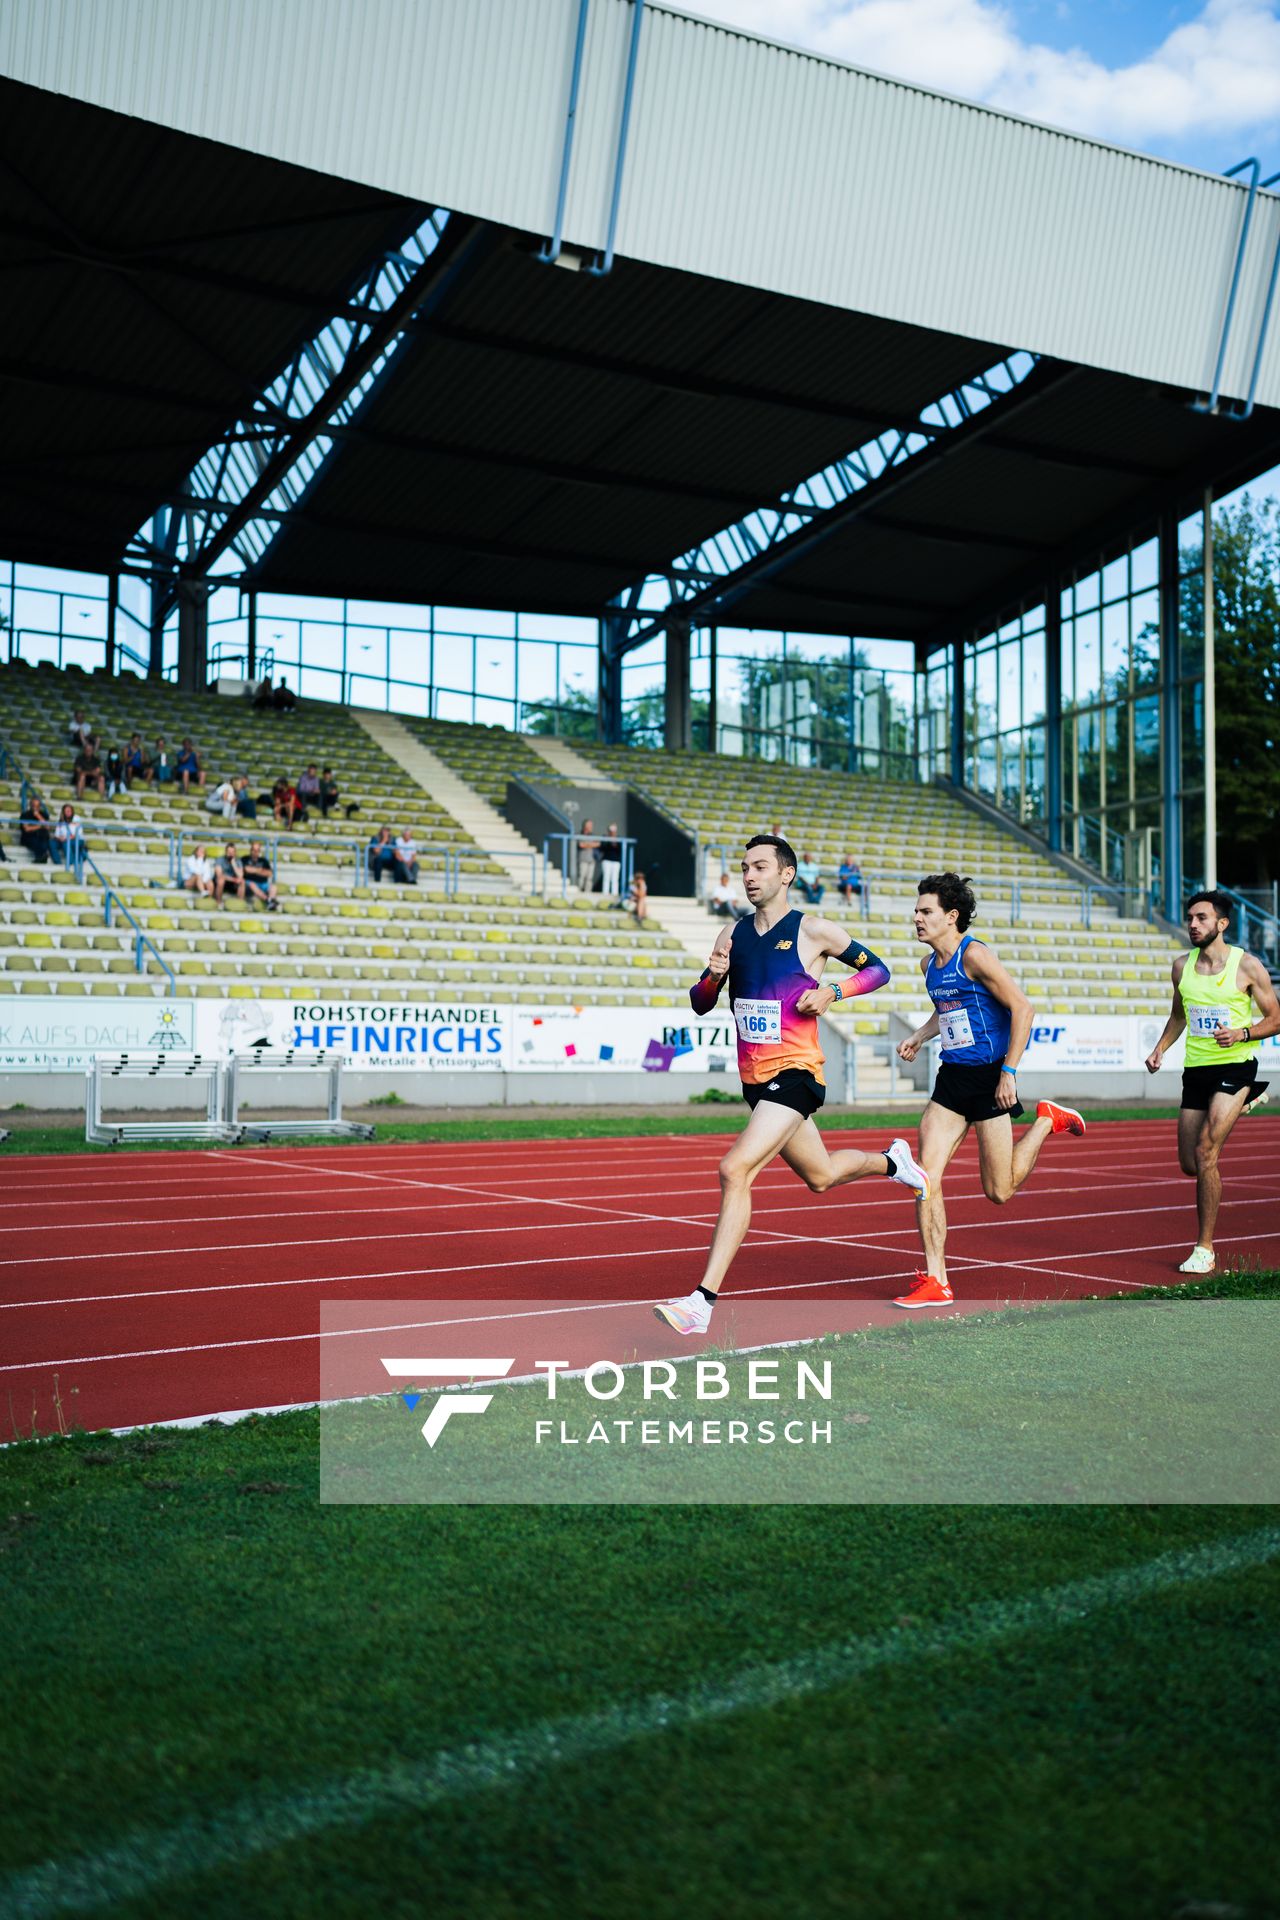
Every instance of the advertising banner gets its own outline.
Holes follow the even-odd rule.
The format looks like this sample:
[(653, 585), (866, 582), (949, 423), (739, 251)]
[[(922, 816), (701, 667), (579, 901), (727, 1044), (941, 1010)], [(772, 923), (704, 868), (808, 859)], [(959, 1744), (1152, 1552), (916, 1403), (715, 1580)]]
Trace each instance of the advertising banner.
[(729, 1012), (700, 1018), (682, 1016), (679, 1008), (651, 1009), (640, 1007), (513, 1008), (513, 1040), (510, 1065), (514, 1071), (602, 1069), (659, 1072), (736, 1072), (736, 1034)]
[(196, 1051), (217, 1054), (276, 1050), (323, 1051), (344, 1055), (350, 1067), (365, 1070), (498, 1071), (508, 1066), (509, 1007), (458, 1001), (401, 1003), (263, 999), (196, 1002)]
[(200, 1003), (187, 999), (161, 999), (138, 997), (23, 996), (0, 998), (0, 1071), (85, 1071), (96, 1055), (199, 1051), (195, 1036), (195, 1016)]

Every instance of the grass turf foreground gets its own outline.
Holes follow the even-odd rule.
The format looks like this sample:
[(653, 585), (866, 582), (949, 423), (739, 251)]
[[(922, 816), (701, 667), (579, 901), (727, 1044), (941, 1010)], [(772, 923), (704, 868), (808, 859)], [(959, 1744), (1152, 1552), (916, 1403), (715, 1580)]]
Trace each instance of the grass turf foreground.
[[(10, 1655), (0, 1680), (0, 1915), (18, 1920), (92, 1912), (152, 1920), (419, 1914), (685, 1920), (689, 1913), (828, 1916), (1261, 1916), (1275, 1913), (1277, 1847), (1268, 1788), (1280, 1697), (1280, 1528), (1274, 1508), (321, 1508), (316, 1501), (316, 1414), (303, 1412), (221, 1426), (36, 1442), (0, 1454), (0, 1608)], [(1280, 1276), (1251, 1274), (1247, 1298), (1276, 1297)], [(1187, 1290), (1189, 1298), (1235, 1290), (1230, 1275)]]

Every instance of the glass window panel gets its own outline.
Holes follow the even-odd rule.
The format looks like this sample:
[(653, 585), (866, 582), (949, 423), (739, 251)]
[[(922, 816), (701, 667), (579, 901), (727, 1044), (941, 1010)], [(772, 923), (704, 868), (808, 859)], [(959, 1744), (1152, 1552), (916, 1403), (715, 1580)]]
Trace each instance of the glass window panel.
[(55, 594), (19, 589), (13, 595), (12, 622), (15, 629), (29, 632), (58, 633), (60, 620), (60, 597)]
[[(388, 670), (388, 637), (385, 629), (369, 626), (358, 626), (348, 630), (346, 664), (348, 671), (367, 677), (385, 677)], [(311, 636), (314, 629), (304, 626), (303, 641), (307, 659), (317, 664), (332, 664), (327, 656), (312, 644)], [(325, 628), (319, 631), (327, 636), (333, 630)]]
[(598, 658), (595, 652), (588, 653), (575, 647), (561, 646), (558, 651), (559, 696), (562, 701), (583, 697), (588, 698), (594, 707), (597, 693)]
[(1201, 798), (1185, 799), (1182, 803), (1182, 826), (1184, 873), (1193, 884), (1200, 880), (1204, 872), (1204, 827), (1203, 804)]
[(504, 641), (487, 636), (476, 640), (476, 670), (477, 688), (482, 689), (487, 697), (513, 702), (515, 697), (515, 672), (516, 648), (513, 641)]
[(1075, 721), (1075, 747), (1078, 776), (1078, 804), (1083, 809), (1098, 806), (1101, 796), (1101, 759), (1099, 715), (1095, 710), (1078, 714)]
[(1153, 538), (1134, 549), (1131, 555), (1131, 589), (1134, 594), (1159, 585), (1159, 547), (1157, 539)]
[(1159, 793), (1160, 784), (1160, 718), (1158, 696), (1150, 696), (1136, 701), (1133, 706), (1134, 790), (1138, 795)]
[(514, 727), (515, 717), (514, 702), (493, 697), (479, 696), (475, 699), (474, 718), (477, 723), (510, 729)]
[(1075, 646), (1075, 630), (1073, 621), (1064, 619), (1061, 628), (1060, 658), (1061, 664), (1061, 699), (1064, 708), (1070, 707), (1076, 701)]
[(1105, 604), (1128, 595), (1128, 556), (1127, 554), (1107, 564), (1102, 573), (1102, 598)]
[(996, 740), (992, 737), (983, 740), (979, 743), (976, 761), (975, 780), (978, 791), (994, 799), (996, 793), (997, 771)]
[(1075, 609), (1076, 613), (1098, 607), (1099, 601), (1100, 576), (1095, 572), (1077, 579), (1075, 586)]
[(1016, 817), (1020, 818), (1022, 795), (1021, 733), (1017, 730), (1000, 735), (999, 752), (999, 796), (1001, 805)]
[(1024, 635), (1033, 633), (1043, 630), (1046, 620), (1046, 610), (1043, 603), (1025, 611), (1022, 617), (1022, 631)]
[(1023, 717), (1021, 685), (1021, 654), (1023, 642), (1020, 640), (1000, 647), (998, 657), (998, 681), (999, 725), (1002, 731), (1021, 725)]
[(59, 636), (51, 634), (15, 629), (10, 637), (11, 657), (22, 659), (33, 666), (48, 662), (57, 665), (59, 657)]
[(20, 562), (14, 568), (14, 580), (17, 587), (43, 588), (58, 592), (77, 593), (92, 597), (106, 598), (107, 576), (58, 568), (51, 568)]
[(522, 613), (518, 616), (518, 634), (520, 639), (539, 639), (580, 644), (594, 652), (597, 645), (597, 623), (591, 619), (568, 616)]
[[(518, 650), (519, 693), (521, 702), (555, 702), (557, 695), (557, 648), (553, 643), (530, 641), (521, 638)], [(482, 685), (484, 676), (482, 667)]]
[(1024, 728), (1023, 738), (1024, 754), (1024, 782), (1023, 819), (1028, 822), (1043, 822), (1045, 815), (1045, 728)]
[(1127, 693), (1129, 672), (1128, 643), (1129, 621), (1129, 604), (1127, 599), (1104, 607), (1102, 619), (1103, 643), (1103, 685), (1106, 697)]
[(1064, 588), (1060, 594), (1060, 619), (1064, 622), (1072, 617), (1074, 609), (1074, 596), (1072, 588)]
[(469, 693), (463, 693), (436, 685), (434, 692), (434, 717), (443, 720), (457, 720), (469, 722), (472, 718), (472, 701)]
[(1159, 685), (1160, 671), (1159, 592), (1151, 591), (1136, 595), (1131, 603), (1133, 685), (1135, 690)]
[(1025, 723), (1044, 719), (1045, 712), (1046, 642), (1044, 631), (1028, 635), (1024, 640), (1022, 651), (1022, 718)]
[(1203, 696), (1203, 682), (1197, 681), (1183, 684), (1181, 691), (1182, 786), (1184, 791), (1197, 790), (1203, 788), (1204, 768)]
[(1127, 757), (1127, 718), (1129, 710), (1127, 704), (1112, 704), (1103, 709), (1106, 757), (1106, 797), (1111, 802), (1128, 797)]
[(345, 606), (341, 599), (283, 594), (263, 593), (258, 595), (258, 610), (260, 623), (264, 620), (319, 620), (341, 624)]
[(1021, 633), (1021, 620), (1020, 615), (998, 629), (997, 640), (1004, 641), (1019, 637)]
[[(385, 679), (351, 673), (348, 679), (348, 701), (353, 706), (386, 710), (388, 703), (388, 688)], [(303, 668), (304, 681), (309, 678), (311, 670)], [(326, 697), (337, 698), (337, 694), (331, 693)]]
[(976, 661), (976, 683), (975, 696), (977, 732), (980, 736), (994, 730), (997, 724), (997, 704), (998, 658), (996, 650), (991, 649), (979, 654)]
[[(473, 684), (473, 641), (470, 635), (436, 631), (434, 643), (434, 669), (433, 678), (435, 686), (470, 695)], [(466, 715), (459, 713), (440, 714), (444, 718), (470, 718), (470, 702), (468, 698)]]
[(1202, 576), (1198, 572), (1182, 579), (1179, 586), (1179, 650), (1182, 676), (1199, 676), (1203, 670), (1204, 636), (1204, 601)]
[(511, 638), (515, 635), (515, 614), (500, 611), (438, 606), (435, 610), (435, 627), (459, 634), (482, 634)]
[[(341, 673), (303, 666), (298, 672), (296, 682), (298, 692), (303, 700), (316, 700), (339, 702), (343, 699), (343, 677)], [(350, 697), (353, 704), (383, 707), (385, 702), (380, 689), (378, 697), (360, 698), (352, 691)]]
[(404, 682), (427, 685), (431, 678), (431, 638), (428, 632), (401, 628), (391, 630), (388, 635), (388, 670), (392, 678)]
[(365, 625), (422, 632), (429, 630), (432, 622), (432, 609), (428, 606), (416, 606), (411, 604), (365, 600), (352, 600), (347, 603), (347, 618), (350, 625)]
[(61, 664), (63, 668), (75, 666), (91, 671), (105, 664), (105, 641), (69, 634), (62, 641)]
[(1075, 623), (1075, 704), (1083, 705), (1098, 701), (1101, 689), (1100, 619), (1096, 611), (1077, 616)]
[(63, 597), (62, 610), (63, 632), (74, 637), (105, 639), (107, 607), (105, 601), (77, 596), (68, 595)]
[(388, 704), (390, 709), (396, 712), (422, 717), (429, 717), (429, 691), (426, 685), (421, 683), (409, 683), (393, 680), (389, 684)]

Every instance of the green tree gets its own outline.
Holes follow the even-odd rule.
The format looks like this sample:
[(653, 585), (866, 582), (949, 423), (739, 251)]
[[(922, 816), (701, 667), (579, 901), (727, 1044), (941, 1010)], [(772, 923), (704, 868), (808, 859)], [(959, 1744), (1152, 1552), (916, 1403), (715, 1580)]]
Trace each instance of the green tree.
[(522, 732), (540, 736), (558, 735), (565, 738), (592, 739), (597, 738), (597, 710), (595, 696), (578, 689), (566, 691), (558, 703), (551, 704), (524, 704), (522, 718)]
[[(1228, 884), (1247, 885), (1270, 881), (1280, 869), (1277, 846), (1280, 817), (1280, 501), (1272, 497), (1224, 508), (1214, 515), (1214, 604), (1219, 866), (1229, 865)], [(1203, 550), (1184, 548), (1180, 614), (1183, 673), (1193, 670), (1203, 651)]]

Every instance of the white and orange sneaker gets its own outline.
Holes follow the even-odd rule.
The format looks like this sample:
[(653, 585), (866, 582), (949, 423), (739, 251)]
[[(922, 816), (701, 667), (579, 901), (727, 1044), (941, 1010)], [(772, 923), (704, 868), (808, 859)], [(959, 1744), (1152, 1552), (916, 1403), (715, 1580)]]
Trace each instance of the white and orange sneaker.
[(911, 1309), (953, 1304), (954, 1296), (948, 1282), (923, 1273), (917, 1273), (915, 1284), (907, 1294), (891, 1301), (896, 1307)]
[(665, 1325), (682, 1336), (705, 1334), (709, 1330), (711, 1303), (697, 1289), (690, 1295), (654, 1305), (654, 1315)]
[(1036, 1113), (1038, 1118), (1047, 1118), (1051, 1120), (1053, 1133), (1069, 1132), (1082, 1137), (1087, 1128), (1083, 1117), (1078, 1111), (1048, 1100), (1042, 1100), (1037, 1104)]

